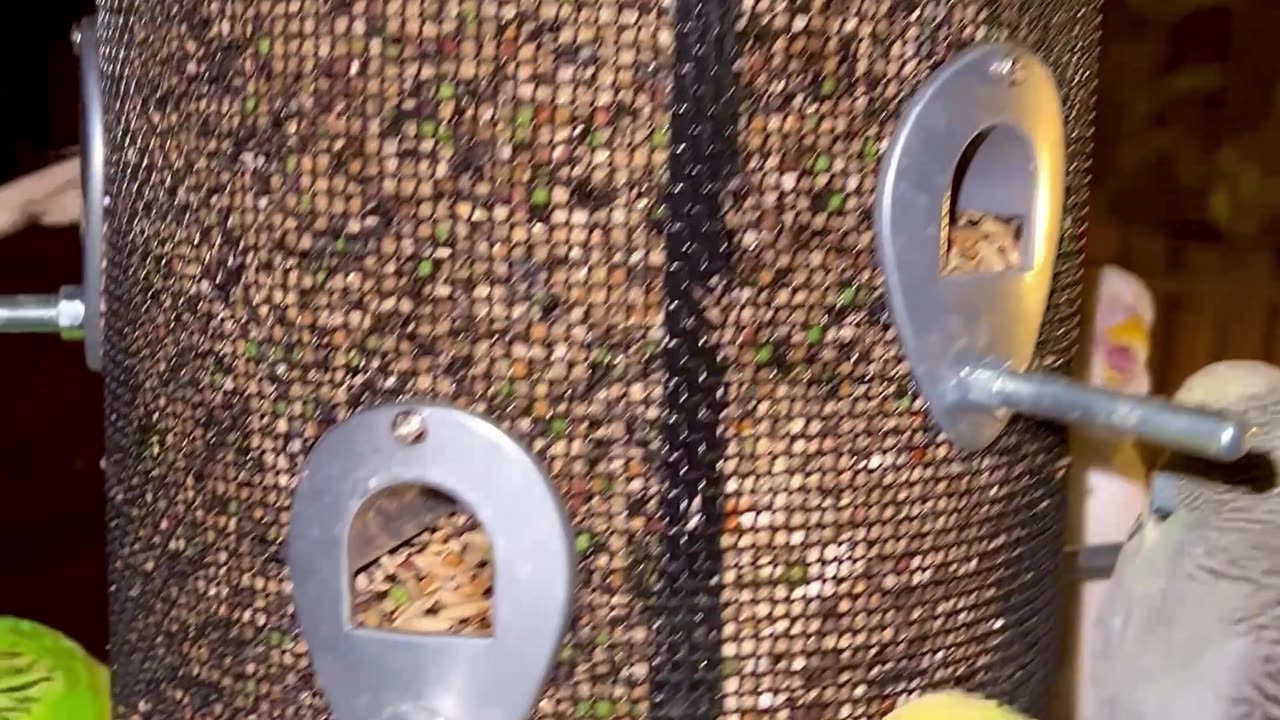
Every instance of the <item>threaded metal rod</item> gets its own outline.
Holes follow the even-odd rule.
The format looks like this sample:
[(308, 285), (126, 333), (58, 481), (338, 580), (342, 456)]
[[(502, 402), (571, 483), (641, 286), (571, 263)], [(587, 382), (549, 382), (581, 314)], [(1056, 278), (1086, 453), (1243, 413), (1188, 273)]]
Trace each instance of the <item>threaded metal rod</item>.
[(1246, 423), (1216, 413), (1174, 405), (1166, 400), (1133, 396), (1096, 389), (1057, 375), (1042, 373), (1021, 373), (1004, 368), (986, 367), (968, 367), (958, 375), (957, 386), (959, 398), (964, 402), (988, 408), (1006, 408), (1025, 415), (1072, 425), (1085, 425), (1109, 429), (1163, 447), (1217, 461), (1227, 462), (1239, 459), (1247, 452), (1252, 427)]
[(0, 296), (0, 333), (56, 333), (69, 338), (81, 329), (86, 311), (79, 287), (65, 287), (57, 294), (25, 294)]
[(0, 297), (0, 332), (11, 333), (60, 333), (58, 322), (58, 296), (51, 294), (42, 295), (17, 295)]

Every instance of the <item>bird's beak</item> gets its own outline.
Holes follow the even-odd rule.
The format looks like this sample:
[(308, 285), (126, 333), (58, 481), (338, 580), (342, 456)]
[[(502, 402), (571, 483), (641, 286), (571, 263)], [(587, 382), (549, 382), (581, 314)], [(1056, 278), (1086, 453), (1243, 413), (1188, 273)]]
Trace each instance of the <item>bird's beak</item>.
[(1096, 359), (1100, 369), (1101, 384), (1108, 389), (1124, 391), (1137, 385), (1146, 374), (1146, 363), (1150, 346), (1150, 330), (1146, 321), (1135, 312), (1112, 324), (1099, 328), (1097, 348), (1099, 355)]

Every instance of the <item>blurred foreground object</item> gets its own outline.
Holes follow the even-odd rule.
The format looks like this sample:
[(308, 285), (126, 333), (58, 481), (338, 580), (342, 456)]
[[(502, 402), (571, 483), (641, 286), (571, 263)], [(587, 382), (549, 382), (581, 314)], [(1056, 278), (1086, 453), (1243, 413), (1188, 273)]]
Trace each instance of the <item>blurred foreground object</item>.
[(1125, 269), (1109, 265), (1099, 269), (1097, 276), (1092, 337), (1089, 342), (1086, 375), (1089, 384), (1100, 388), (1136, 395), (1146, 395), (1152, 390), (1148, 365), (1151, 343), (1151, 329), (1155, 319), (1154, 300), (1150, 290), (1141, 278)]
[(79, 222), (82, 209), (82, 196), (79, 157), (72, 157), (16, 179), (0, 187), (0, 237), (5, 237), (33, 224), (55, 227), (73, 225)]
[(1280, 450), (1280, 368), (1253, 361), (1227, 361), (1208, 366), (1190, 377), (1174, 396), (1176, 402), (1234, 412), (1257, 425), (1252, 445), (1261, 453), (1229, 465), (1213, 465), (1178, 456), (1170, 457), (1152, 477), (1152, 500), (1122, 552), (1093, 631), (1095, 655), (1090, 673), (1090, 718), (1230, 720), (1280, 717), (1280, 496), (1271, 490), (1257, 491), (1274, 483), (1274, 466)]
[(1027, 717), (997, 702), (972, 694), (959, 691), (947, 690), (928, 694), (908, 702), (887, 716), (885, 720), (1029, 720)]
[(7, 720), (105, 720), (110, 717), (109, 706), (110, 698), (108, 670), (74, 642), (57, 631), (34, 622), (17, 618), (0, 616), (0, 718)]
[[(1082, 427), (1071, 431), (1072, 478), (1070, 484), (1072, 517), (1067, 544), (1091, 550), (1077, 555), (1078, 572), (1074, 574), (1067, 589), (1062, 703), (1063, 717), (1075, 717), (1068, 709), (1087, 707), (1089, 661), (1093, 654), (1089, 631), (1104, 593), (1117, 547), (1124, 542), (1147, 498), (1146, 479), (1147, 469), (1138, 444), (1132, 438)], [(1090, 386), (1133, 395), (1147, 395), (1152, 387), (1148, 363), (1155, 309), (1151, 291), (1139, 277), (1122, 268), (1110, 265), (1101, 267), (1092, 278), (1088, 342), (1082, 348), (1082, 376)]]

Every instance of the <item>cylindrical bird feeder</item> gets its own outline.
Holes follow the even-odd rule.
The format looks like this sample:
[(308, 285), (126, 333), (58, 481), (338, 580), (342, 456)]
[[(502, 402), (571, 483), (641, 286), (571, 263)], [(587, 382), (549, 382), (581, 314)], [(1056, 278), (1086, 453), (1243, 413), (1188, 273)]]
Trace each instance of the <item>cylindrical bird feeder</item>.
[[(820, 720), (879, 718), (913, 693), (956, 686), (1037, 711), (1053, 677), (1057, 568), (1062, 551), (1064, 440), (1058, 428), (990, 410), (992, 393), (950, 395), (949, 374), (1064, 371), (1075, 342), (1099, 12), (1097, 0), (224, 0), (208, 3), (102, 0), (89, 45), (102, 75), (105, 276), (100, 285), (107, 412), (113, 692), (119, 718), (547, 719)], [(351, 575), (407, 538), (368, 519), (432, 511), (423, 486), (472, 511), (493, 544), (492, 637), (453, 637), (360, 627)], [(1030, 297), (1004, 326), (952, 326), (965, 301)], [(964, 359), (934, 352), (937, 337), (978, 338)], [(380, 490), (408, 484), (409, 491), (374, 514), (360, 510)], [(940, 287), (926, 292), (877, 241)], [(926, 87), (955, 102), (920, 116)], [(945, 288), (1000, 277), (992, 293)], [(945, 333), (921, 338), (933, 317)]]

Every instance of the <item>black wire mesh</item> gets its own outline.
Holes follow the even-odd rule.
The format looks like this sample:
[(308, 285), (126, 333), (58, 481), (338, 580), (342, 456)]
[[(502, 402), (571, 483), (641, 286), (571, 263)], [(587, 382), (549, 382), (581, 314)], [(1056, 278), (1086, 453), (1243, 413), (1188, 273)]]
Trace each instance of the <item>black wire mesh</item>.
[(303, 456), (325, 428), (367, 404), (412, 394), (460, 404), (490, 416), (528, 442), (561, 487), (583, 551), (577, 613), (535, 718), (872, 718), (922, 688), (958, 684), (1034, 709), (1051, 678), (1055, 570), (1062, 532), (1062, 437), (1046, 427), (1019, 422), (981, 456), (960, 454), (932, 429), (900, 356), (869, 245), (877, 154), (907, 93), (948, 55), (978, 40), (1014, 38), (1044, 55), (1064, 92), (1070, 157), (1067, 225), (1039, 362), (1063, 367), (1075, 340), (1098, 7), (1093, 1), (707, 0), (224, 0), (203, 4), (104, 0), (100, 16), (106, 60), (110, 192), (106, 354), (113, 684), (120, 718), (326, 718), (294, 621), (282, 547), (291, 490)]

